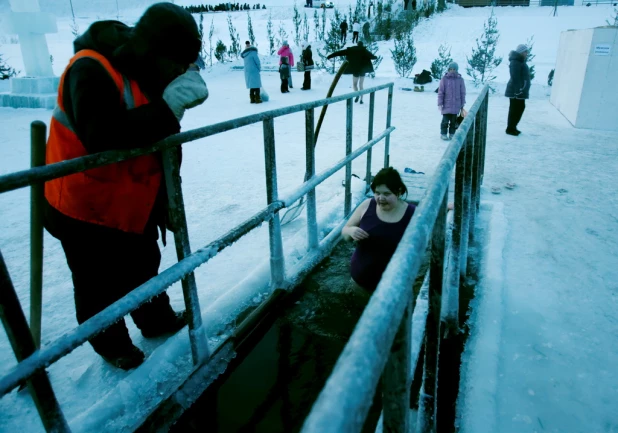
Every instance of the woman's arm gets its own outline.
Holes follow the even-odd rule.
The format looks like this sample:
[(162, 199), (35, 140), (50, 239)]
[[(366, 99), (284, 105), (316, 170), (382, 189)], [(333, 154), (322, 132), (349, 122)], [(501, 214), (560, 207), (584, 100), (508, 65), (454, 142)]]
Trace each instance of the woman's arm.
[(369, 234), (359, 227), (361, 219), (367, 210), (372, 199), (366, 199), (362, 204), (358, 206), (342, 230), (342, 235), (345, 240), (356, 240), (356, 241), (369, 238)]

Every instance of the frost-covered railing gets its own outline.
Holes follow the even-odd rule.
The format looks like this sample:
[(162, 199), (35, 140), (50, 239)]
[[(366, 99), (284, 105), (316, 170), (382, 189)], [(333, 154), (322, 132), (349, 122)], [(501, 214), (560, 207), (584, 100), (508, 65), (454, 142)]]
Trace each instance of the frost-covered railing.
[[(193, 271), (262, 223), (269, 221), (271, 282), (273, 288), (285, 287), (293, 283), (284, 281), (285, 273), (279, 211), (290, 206), (303, 196), (307, 196), (308, 251), (315, 255), (310, 263), (315, 264), (322, 254), (320, 250), (327, 241), (332, 242), (333, 235), (320, 242), (318, 235), (315, 188), (345, 166), (345, 193), (344, 212), (347, 216), (351, 210), (351, 162), (363, 153), (367, 153), (367, 185), (371, 178), (371, 150), (380, 140), (385, 140), (384, 166), (388, 166), (390, 135), (395, 128), (391, 126), (393, 82), (347, 94), (268, 111), (199, 128), (172, 136), (152, 146), (124, 151), (108, 151), (44, 166), (42, 161), (33, 156), (33, 168), (0, 176), (0, 194), (28, 186), (32, 187), (33, 218), (32, 233), (33, 239), (42, 237), (42, 223), (35, 207), (42, 202), (43, 182), (154, 152), (161, 152), (166, 185), (168, 193), (171, 222), (174, 233), (178, 262), (68, 333), (40, 349), (36, 340), (37, 333), (30, 330), (1, 252), (0, 257), (0, 317), (16, 357), (19, 363), (0, 379), (0, 398), (22, 383), (27, 383), (45, 429), (50, 432), (69, 432), (69, 428), (44, 369), (181, 279), (188, 320), (194, 372), (204, 366), (210, 358), (206, 335), (202, 326), (201, 313)], [(263, 133), (267, 195), (267, 206), (247, 220), (221, 237), (195, 252), (191, 252), (181, 185), (179, 159), (175, 148), (181, 144), (259, 122), (263, 122)], [(301, 186), (287, 196), (280, 199), (278, 195), (274, 119), (279, 116), (305, 111), (306, 137), (306, 169), (309, 177)], [(346, 157), (320, 174), (315, 175), (314, 109), (320, 107), (346, 101)], [(368, 141), (352, 152), (353, 97), (370, 94)], [(373, 133), (375, 93), (382, 90), (388, 90), (386, 128), (374, 137)], [(43, 122), (37, 121), (32, 123), (32, 149), (45, 149), (46, 126)], [(43, 268), (40, 263), (31, 268), (31, 284), (41, 278)], [(42, 243), (39, 251), (32, 252), (42, 260)], [(31, 302), (40, 306), (40, 298)], [(309, 273), (307, 268), (300, 273)]]
[[(411, 353), (412, 315), (415, 305), (412, 287), (429, 245), (430, 251), (428, 310), (425, 339), (424, 380), (419, 407), (417, 432), (434, 432), (442, 410), (454, 410), (454, 400), (450, 406), (441, 403), (441, 395), (436, 391), (446, 384), (449, 372), (447, 368), (437, 368), (440, 345), (452, 347), (459, 331), (458, 314), (458, 299), (461, 275), (465, 275), (468, 252), (468, 240), (473, 235), (476, 213), (479, 208), (480, 191), (484, 170), (488, 101), (488, 87), (485, 86), (447, 148), (409, 225), (375, 292), (372, 296), (357, 325), (303, 426), (302, 433), (349, 433), (361, 431), (374, 398), (378, 382), (382, 377), (383, 419), (383, 432), (408, 433), (411, 377)], [(454, 218), (447, 280), (443, 285), (448, 190), (452, 172), (456, 164)], [(443, 286), (448, 295), (449, 307), (443, 316), (441, 310)], [(460, 363), (454, 362), (453, 368), (458, 368)]]

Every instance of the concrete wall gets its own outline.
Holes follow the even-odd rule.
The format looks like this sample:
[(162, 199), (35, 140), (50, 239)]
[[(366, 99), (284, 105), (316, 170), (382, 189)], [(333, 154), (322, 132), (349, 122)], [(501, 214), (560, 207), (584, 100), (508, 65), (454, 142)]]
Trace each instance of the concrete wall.
[[(586, 76), (584, 83), (577, 120), (575, 126), (579, 128), (610, 130), (618, 130), (618, 28), (605, 27), (595, 29), (592, 41)], [(595, 54), (595, 47), (601, 46), (610, 46), (610, 55), (601, 55)]]
[[(555, 74), (550, 102), (576, 127), (581, 128), (611, 130), (618, 130), (618, 60), (618, 28), (612, 27), (602, 27), (593, 29), (565, 31), (561, 35)], [(598, 48), (609, 46), (609, 55), (600, 55)]]

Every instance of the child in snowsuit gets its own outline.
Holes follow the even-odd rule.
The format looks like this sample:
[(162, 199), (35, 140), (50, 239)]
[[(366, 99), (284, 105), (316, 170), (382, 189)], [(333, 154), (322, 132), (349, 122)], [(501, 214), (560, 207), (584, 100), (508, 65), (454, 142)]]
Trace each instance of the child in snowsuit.
[(282, 62), (280, 66), (279, 70), (281, 81), (281, 93), (289, 93), (288, 85), (288, 81), (290, 76), (290, 67), (288, 63), (288, 56), (284, 56), (280, 58)]
[[(438, 105), (443, 117), (441, 124), (441, 139), (447, 140), (453, 137), (457, 128), (457, 119), (458, 115), (465, 105), (466, 90), (464, 81), (462, 77), (458, 72), (458, 63), (452, 62), (449, 66), (447, 72), (440, 82), (438, 94)], [(447, 137), (447, 128), (450, 135)]]

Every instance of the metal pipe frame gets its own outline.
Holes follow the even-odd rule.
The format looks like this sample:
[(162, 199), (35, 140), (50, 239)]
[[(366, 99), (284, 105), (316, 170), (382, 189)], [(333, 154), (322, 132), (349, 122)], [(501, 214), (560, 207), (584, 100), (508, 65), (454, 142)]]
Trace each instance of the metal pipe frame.
[(382, 85), (338, 96), (267, 111), (198, 128), (177, 134), (148, 147), (120, 151), (116, 150), (103, 152), (48, 165), (42, 167), (15, 172), (0, 176), (0, 193), (6, 192), (25, 187), (34, 183), (47, 181), (90, 169), (165, 150), (193, 141), (252, 124), (262, 122), (267, 119), (274, 118), (314, 108), (332, 104), (362, 95), (393, 87), (393, 82)]
[[(174, 234), (177, 257), (179, 262), (191, 254), (191, 250), (183, 196), (181, 182), (179, 156), (176, 149), (168, 149), (162, 153), (163, 166), (169, 207), (169, 213)], [(210, 355), (207, 343), (207, 338), (202, 327), (202, 320), (196, 281), (194, 273), (188, 273), (181, 281), (189, 328), (189, 333), (193, 364), (198, 365), (205, 361)]]
[[(308, 177), (305, 181), (312, 179), (315, 175), (315, 148), (314, 139), (315, 111), (313, 108), (305, 111), (306, 137), (306, 171)], [(307, 212), (308, 248), (311, 249), (317, 248), (319, 243), (318, 232), (316, 195), (315, 187), (307, 192)]]
[[(375, 91), (370, 94), (369, 112), (368, 125), (368, 136), (367, 140), (370, 141), (373, 139), (375, 101)], [(368, 192), (370, 188), (371, 183), (372, 171), (372, 148), (367, 150), (366, 171), (365, 181), (366, 183), (366, 192)]]
[[(348, 158), (352, 151), (352, 145), (353, 109), (353, 102), (351, 98), (346, 101), (346, 158)], [(350, 214), (352, 197), (351, 188), (352, 164), (351, 160), (345, 164), (345, 187), (344, 210), (344, 216), (346, 217)]]
[[(40, 347), (41, 340), (42, 306), (43, 262), (43, 252), (44, 246), (43, 239), (43, 215), (44, 193), (44, 184), (39, 182), (31, 186), (30, 227), (30, 327), (36, 348)], [(31, 168), (45, 166), (46, 152), (46, 123), (39, 121), (34, 121), (31, 126)]]
[[(391, 85), (388, 92), (387, 110), (386, 123), (386, 129), (389, 129), (391, 126), (392, 110), (393, 96), (393, 88)], [(389, 167), (390, 163), (390, 136), (386, 138), (385, 143), (384, 164), (384, 168)]]
[(392, 348), (395, 337), (401, 325), (412, 285), (417, 275), (435, 225), (440, 225), (438, 216), (444, 213), (444, 201), (452, 171), (473, 123), (473, 118), (485, 102), (489, 88), (485, 86), (470, 110), (470, 114), (463, 122), (444, 154), (415, 213), (366, 308), (313, 407), (302, 428), (302, 433), (336, 433), (359, 432), (362, 428)]
[[(284, 201), (278, 200), (274, 140), (274, 117), (304, 110), (308, 113), (316, 107), (341, 101), (387, 88), (392, 89), (393, 83), (384, 85), (349, 94), (284, 108), (228, 121), (175, 135), (148, 148), (125, 151), (110, 151), (46, 166), (0, 176), (0, 193), (13, 190), (89, 169), (117, 162), (153, 152), (163, 151), (167, 186), (170, 193), (171, 224), (174, 231), (179, 262), (167, 269), (40, 351), (34, 351), (0, 379), (0, 397), (4, 395), (34, 375), (45, 374), (41, 371), (146, 302), (164, 291), (179, 280), (183, 280), (183, 290), (190, 318), (190, 334), (194, 363), (202, 363), (209, 357), (194, 280), (193, 271), (227, 247), (264, 222), (269, 222), (271, 237), (271, 269), (274, 284), (286, 286), (295, 282), (309, 271), (305, 267), (324, 257), (322, 253), (311, 255), (303, 268), (288, 282), (284, 283), (284, 268), (281, 235), (278, 212), (286, 206)], [(193, 253), (190, 248), (179, 173), (178, 155), (173, 148), (185, 142), (194, 140), (253, 123), (263, 121), (268, 201), (268, 206), (218, 239)], [(391, 133), (395, 128), (390, 128), (355, 152), (351, 153), (334, 169), (328, 170), (304, 183), (298, 192), (308, 193), (338, 170)], [(331, 246), (334, 240), (332, 231), (317, 247)], [(7, 333), (14, 332), (9, 323), (4, 322)], [(315, 165), (313, 150), (307, 164)], [(339, 235), (342, 225), (335, 230)], [(315, 228), (317, 242), (317, 222)]]

